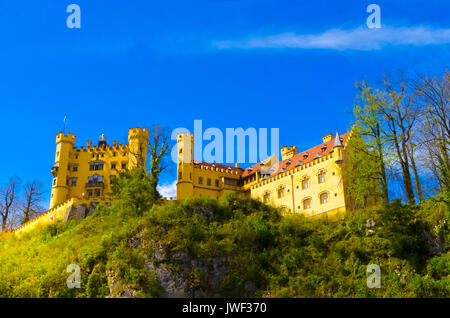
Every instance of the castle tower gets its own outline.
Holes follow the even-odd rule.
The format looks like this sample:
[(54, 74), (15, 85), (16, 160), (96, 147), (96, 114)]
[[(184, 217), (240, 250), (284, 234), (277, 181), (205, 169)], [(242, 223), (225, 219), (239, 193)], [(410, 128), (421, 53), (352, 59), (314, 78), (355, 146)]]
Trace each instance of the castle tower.
[(182, 133), (177, 135), (177, 200), (182, 200), (186, 198), (192, 197), (194, 193), (193, 186), (193, 170), (194, 164), (193, 159), (193, 155), (194, 135), (189, 133), (187, 134)]
[(143, 129), (139, 127), (137, 128), (133, 128), (129, 129), (128, 136), (128, 145), (129, 149), (128, 154), (128, 168), (130, 169), (137, 166), (146, 167), (147, 154), (147, 150), (149, 135), (149, 129)]
[(342, 163), (343, 159), (343, 149), (344, 147), (341, 140), (341, 139), (339, 135), (337, 131), (333, 147), (333, 151), (335, 152), (335, 160), (337, 164)]
[(56, 148), (55, 163), (51, 171), (53, 178), (51, 195), (50, 208), (52, 208), (68, 199), (69, 192), (68, 179), (68, 175), (70, 154), (74, 146), (75, 142), (75, 135), (69, 133), (66, 137), (64, 133), (58, 133), (56, 140)]

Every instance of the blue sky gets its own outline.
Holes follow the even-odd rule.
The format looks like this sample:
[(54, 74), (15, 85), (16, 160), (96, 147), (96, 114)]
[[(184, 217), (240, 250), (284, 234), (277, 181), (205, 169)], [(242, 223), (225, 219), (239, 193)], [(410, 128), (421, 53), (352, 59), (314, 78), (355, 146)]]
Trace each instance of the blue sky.
[[(279, 0), (113, 1), (82, 0), (62, 1), (0, 1), (0, 104), (1, 110), (0, 141), (2, 145), (0, 184), (4, 184), (11, 176), (18, 176), (24, 181), (38, 179), (45, 183), (49, 198), (56, 134), (63, 128), (63, 117), (67, 114), (67, 129), (77, 135), (77, 146), (85, 145), (87, 140), (95, 141), (102, 132), (111, 140), (126, 142), (127, 128), (158, 123), (169, 128), (184, 127), (193, 130), (194, 119), (202, 119), (204, 128), (280, 128), (280, 145), (296, 145), (301, 149), (316, 145), (326, 133), (349, 129), (355, 93), (353, 83), (358, 79), (378, 80), (384, 71), (392, 73), (399, 69), (414, 73), (437, 73), (448, 67), (450, 54), (450, 4), (446, 1), (429, 0), (387, 1), (283, 1)], [(71, 2), (81, 6), (81, 29), (67, 29), (66, 24), (66, 8)], [(381, 6), (381, 29), (366, 29), (367, 7), (371, 2)], [(174, 169), (162, 176), (161, 184), (170, 184), (176, 177)]]

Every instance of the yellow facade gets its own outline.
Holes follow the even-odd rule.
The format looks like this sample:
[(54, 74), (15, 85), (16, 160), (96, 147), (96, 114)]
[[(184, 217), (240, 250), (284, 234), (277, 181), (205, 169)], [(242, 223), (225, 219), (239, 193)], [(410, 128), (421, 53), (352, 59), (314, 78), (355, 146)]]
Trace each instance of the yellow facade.
[(66, 136), (62, 133), (58, 134), (56, 140), (57, 149), (56, 147), (55, 163), (52, 169), (53, 178), (50, 209), (72, 197), (79, 197), (85, 199), (91, 199), (97, 201), (111, 192), (111, 182), (113, 178), (117, 177), (119, 171), (137, 166), (138, 164), (145, 167), (146, 163), (147, 149), (147, 142), (149, 135), (148, 129), (137, 128), (129, 129), (128, 138), (128, 144), (124, 145), (114, 141), (113, 145), (107, 145), (105, 136), (101, 136), (98, 145), (92, 146), (92, 142), (88, 141), (86, 147), (74, 148), (75, 140), (75, 136), (70, 133)]
[(194, 161), (192, 153), (194, 136), (190, 134), (181, 134), (177, 136), (178, 154), (178, 167), (177, 200), (198, 196), (210, 196), (216, 198), (229, 191), (238, 192), (280, 208), (284, 211), (301, 213), (307, 216), (332, 215), (345, 211), (346, 207), (341, 169), (345, 148), (344, 142), (350, 137), (350, 132), (340, 137), (337, 133), (335, 138), (330, 134), (323, 137), (323, 143), (306, 151), (297, 154), (297, 148), (293, 146), (281, 148), (282, 162), (275, 155), (249, 168), (242, 168), (211, 163)]
[(149, 136), (149, 129), (133, 128), (128, 131), (128, 143), (124, 145), (114, 141), (112, 145), (108, 145), (105, 136), (101, 136), (97, 145), (92, 146), (92, 142), (88, 141), (86, 147), (75, 148), (75, 136), (71, 133), (58, 133), (56, 139), (56, 146), (55, 163), (51, 171), (53, 176), (50, 207), (48, 211), (33, 219), (18, 228), (14, 232), (26, 232), (38, 226), (44, 225), (62, 219), (68, 207), (83, 204), (89, 205), (93, 202), (109, 202), (108, 196), (111, 192), (111, 182), (121, 170), (130, 169), (138, 165), (145, 167), (147, 158), (147, 144)]

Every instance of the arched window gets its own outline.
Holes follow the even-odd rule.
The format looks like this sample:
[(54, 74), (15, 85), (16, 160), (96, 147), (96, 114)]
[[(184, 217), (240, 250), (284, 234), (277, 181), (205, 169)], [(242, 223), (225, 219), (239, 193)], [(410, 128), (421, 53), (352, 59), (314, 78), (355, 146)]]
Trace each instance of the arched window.
[(329, 197), (329, 193), (327, 192), (323, 192), (325, 193), (321, 193), (320, 196), (320, 202), (321, 204), (325, 204), (328, 203)]
[(303, 176), (302, 183), (302, 189), (304, 190), (309, 188), (309, 178), (305, 176), (304, 178)]
[(311, 198), (307, 198), (303, 200), (303, 209), (306, 210), (311, 208)]
[(326, 180), (326, 172), (323, 170), (319, 172), (318, 177), (318, 183), (324, 183)]
[(279, 186), (277, 190), (278, 198), (283, 198), (285, 195), (285, 187), (286, 186), (283, 185)]

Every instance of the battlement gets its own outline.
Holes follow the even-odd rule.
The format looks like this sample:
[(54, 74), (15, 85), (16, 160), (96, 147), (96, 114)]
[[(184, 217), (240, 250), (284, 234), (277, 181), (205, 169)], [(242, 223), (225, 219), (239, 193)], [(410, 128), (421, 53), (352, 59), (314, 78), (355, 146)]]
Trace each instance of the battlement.
[(130, 140), (130, 138), (143, 137), (148, 138), (149, 134), (149, 130), (147, 128), (137, 127), (135, 128), (130, 128), (128, 134)]
[(177, 142), (178, 142), (184, 139), (189, 139), (190, 137), (190, 139), (193, 144), (194, 140), (194, 135), (191, 133), (181, 133), (177, 135)]
[(56, 141), (57, 145), (59, 143), (65, 142), (69, 143), (73, 145), (75, 144), (75, 140), (76, 136), (71, 133), (68, 133), (68, 135), (66, 135), (62, 132), (60, 132), (56, 137)]

